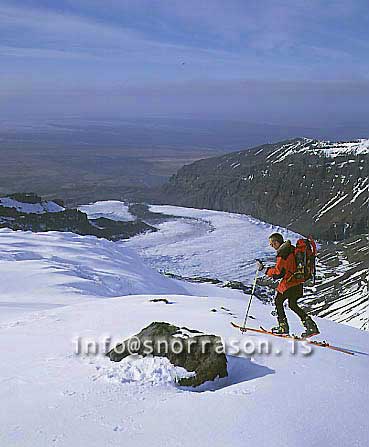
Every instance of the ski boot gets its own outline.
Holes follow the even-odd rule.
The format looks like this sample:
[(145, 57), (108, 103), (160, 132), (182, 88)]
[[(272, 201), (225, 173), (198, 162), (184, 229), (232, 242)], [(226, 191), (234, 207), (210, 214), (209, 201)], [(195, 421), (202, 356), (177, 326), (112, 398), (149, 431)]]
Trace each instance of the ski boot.
[(287, 320), (288, 319), (284, 319), (279, 321), (279, 325), (272, 328), (271, 331), (273, 334), (282, 335), (289, 335), (289, 326)]
[(306, 317), (306, 319), (304, 320), (302, 320), (302, 322), (306, 329), (306, 331), (301, 334), (301, 338), (306, 338), (311, 337), (315, 335), (318, 335), (320, 332), (316, 324), (310, 317)]

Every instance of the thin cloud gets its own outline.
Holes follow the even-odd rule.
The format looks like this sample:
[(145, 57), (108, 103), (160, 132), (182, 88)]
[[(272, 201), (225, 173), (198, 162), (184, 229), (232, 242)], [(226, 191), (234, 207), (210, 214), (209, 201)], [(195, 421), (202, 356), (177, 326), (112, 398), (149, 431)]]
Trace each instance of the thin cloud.
[(74, 59), (76, 60), (93, 59), (92, 55), (83, 54), (76, 52), (69, 51), (63, 50), (55, 50), (43, 48), (16, 47), (6, 46), (0, 45), (0, 56), (8, 56), (20, 58), (53, 59)]
[(83, 18), (74, 15), (57, 13), (45, 10), (27, 9), (0, 5), (0, 35), (4, 44), (0, 48), (2, 56), (58, 58), (78, 58), (78, 55), (97, 58), (112, 59), (118, 57), (126, 57), (128, 62), (134, 62), (135, 58), (144, 61), (151, 60), (162, 61), (164, 65), (168, 59), (177, 58), (178, 62), (182, 57), (194, 62), (200, 62), (209, 59), (227, 59), (231, 62), (237, 60), (237, 56), (230, 52), (205, 48), (195, 48), (190, 45), (173, 42), (164, 42), (135, 30), (101, 22), (88, 18)]
[[(296, 120), (327, 119), (319, 110), (326, 110), (330, 119), (363, 115), (368, 98), (366, 85), (355, 82), (356, 87), (333, 81), (367, 79), (369, 71), (367, 29), (364, 25), (368, 20), (362, 12), (363, 1), (352, 2), (324, 0), (299, 1), (293, 0), (263, 0), (247, 2), (243, 0), (169, 0), (60, 0), (54, 4), (49, 0), (28, 0), (26, 8), (21, 0), (5, 3), (0, 1), (0, 94), (1, 98), (0, 111), (4, 116), (64, 115), (73, 111), (81, 115), (86, 113), (100, 117), (116, 114), (189, 114), (197, 112), (202, 116), (233, 117), (254, 117), (260, 121)], [(333, 110), (337, 103), (342, 110)]]

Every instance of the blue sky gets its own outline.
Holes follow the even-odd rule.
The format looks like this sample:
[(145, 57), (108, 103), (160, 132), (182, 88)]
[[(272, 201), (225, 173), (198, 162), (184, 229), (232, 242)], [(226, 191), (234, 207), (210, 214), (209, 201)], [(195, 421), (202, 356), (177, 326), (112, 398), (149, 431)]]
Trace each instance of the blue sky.
[(74, 117), (93, 118), (156, 116), (192, 116), (302, 125), (328, 124), (367, 121), (369, 97), (369, 3), (365, 0), (250, 0), (21, 0), (0, 1), (0, 120), (9, 122), (18, 120)]

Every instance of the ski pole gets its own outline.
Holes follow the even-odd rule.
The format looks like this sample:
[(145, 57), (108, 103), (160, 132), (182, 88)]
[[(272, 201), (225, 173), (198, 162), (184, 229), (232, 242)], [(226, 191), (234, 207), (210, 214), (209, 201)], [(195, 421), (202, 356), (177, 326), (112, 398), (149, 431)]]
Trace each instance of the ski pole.
[[(244, 321), (243, 328), (245, 329), (247, 321), (250, 308), (253, 296), (254, 296), (254, 292), (256, 287), (256, 284), (259, 272), (259, 269), (257, 269), (253, 285), (249, 302), (246, 313)], [(243, 331), (246, 332), (246, 330)]]

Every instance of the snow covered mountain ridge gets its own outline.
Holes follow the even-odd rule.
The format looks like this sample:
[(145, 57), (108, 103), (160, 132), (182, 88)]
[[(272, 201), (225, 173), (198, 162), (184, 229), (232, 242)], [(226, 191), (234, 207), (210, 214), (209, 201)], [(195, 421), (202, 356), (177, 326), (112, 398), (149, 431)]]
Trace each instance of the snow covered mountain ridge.
[(346, 142), (338, 142), (322, 141), (305, 138), (297, 139), (295, 144), (289, 142), (279, 148), (273, 153), (268, 155), (267, 159), (271, 159), (273, 163), (281, 162), (291, 155), (296, 154), (308, 154), (332, 158), (341, 157), (347, 155), (354, 155), (369, 154), (369, 139), (362, 139)]
[(265, 145), (212, 158), (205, 159), (183, 167), (169, 181), (162, 191), (161, 202), (175, 205), (242, 213), (251, 215), (261, 220), (285, 227), (302, 234), (312, 234), (319, 239), (333, 241), (343, 240), (355, 235), (369, 233), (369, 139), (334, 143), (302, 138)]

